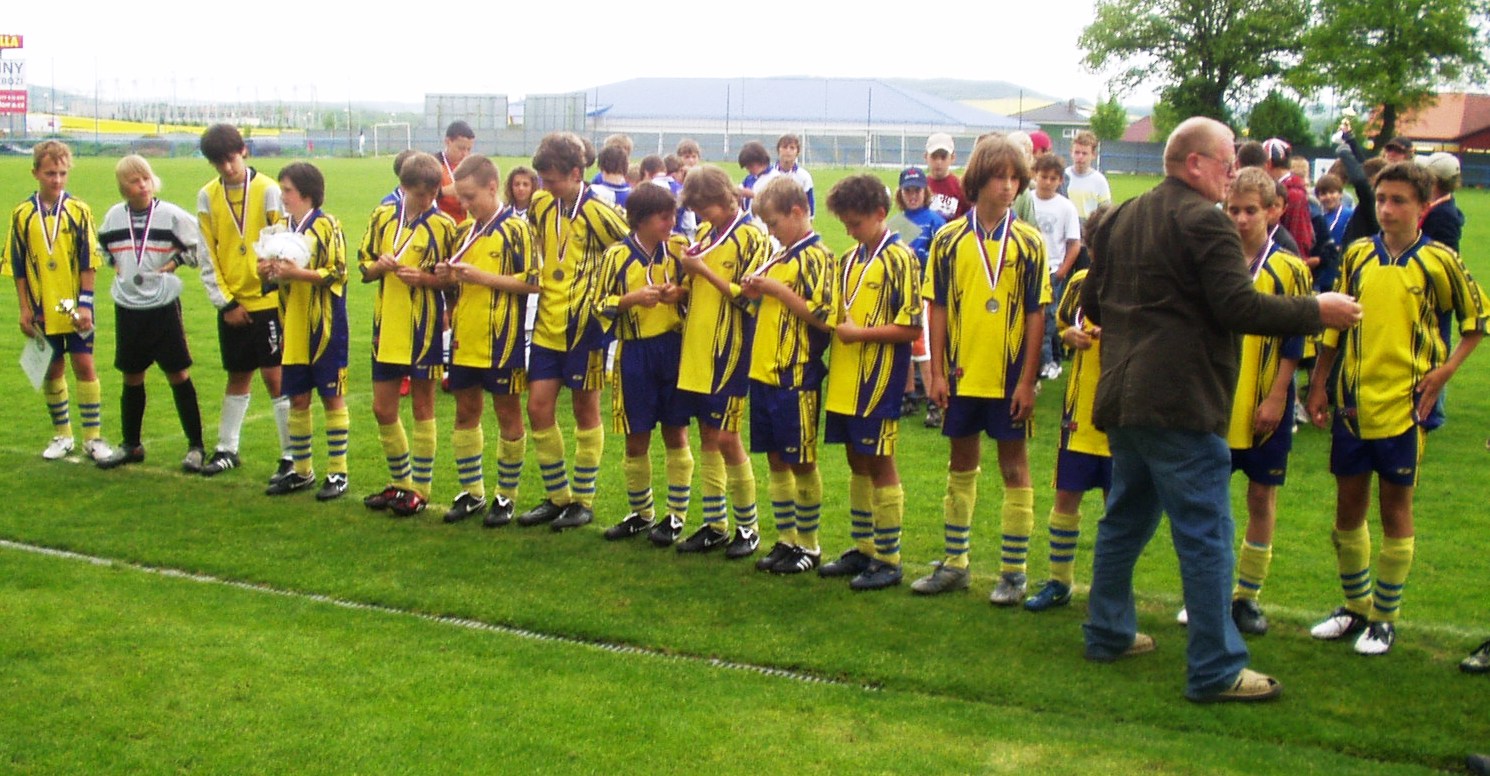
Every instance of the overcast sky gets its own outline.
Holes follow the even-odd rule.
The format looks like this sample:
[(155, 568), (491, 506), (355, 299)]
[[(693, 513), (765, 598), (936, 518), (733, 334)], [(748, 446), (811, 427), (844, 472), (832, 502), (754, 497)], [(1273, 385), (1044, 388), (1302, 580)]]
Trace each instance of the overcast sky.
[(897, 3), (892, 13), (869, 13), (883, 3), (805, 0), (790, 3), (582, 2), (499, 0), (476, 3), (358, 2), (249, 3), (160, 0), (138, 5), (83, 0), (74, 3), (14, 2), (0, 16), (0, 33), (24, 35), (24, 49), (4, 52), (3, 59), (25, 58), (28, 83), (102, 96), (190, 100), (314, 100), (325, 103), (376, 100), (422, 103), (425, 92), (524, 94), (572, 91), (642, 76), (764, 77), (785, 75), (1006, 80), (1052, 96), (1093, 100), (1105, 92), (1103, 76), (1085, 72), (1075, 40), (1093, 15), (1094, 0), (1041, 0), (1037, 2)]

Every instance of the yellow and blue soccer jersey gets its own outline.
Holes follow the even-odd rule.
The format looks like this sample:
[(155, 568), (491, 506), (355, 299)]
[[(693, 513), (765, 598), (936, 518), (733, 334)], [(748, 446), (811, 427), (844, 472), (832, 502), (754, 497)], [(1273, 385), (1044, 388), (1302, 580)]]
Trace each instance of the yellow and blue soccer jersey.
[(676, 304), (659, 303), (652, 307), (633, 306), (625, 310), (618, 309), (621, 297), (633, 291), (652, 285), (681, 284), (682, 276), (678, 255), (686, 246), (686, 240), (680, 236), (658, 245), (650, 256), (632, 235), (608, 249), (603, 257), (597, 313), (602, 324), (610, 328), (617, 339), (626, 340), (643, 339), (682, 329), (682, 319)]
[[(684, 317), (683, 342), (678, 389), (705, 394), (717, 394), (728, 385), (733, 396), (743, 396), (748, 387), (749, 360), (754, 323), (749, 303), (740, 296), (727, 297), (708, 282), (691, 275), (684, 279), (689, 290)], [(688, 250), (700, 257), (713, 272), (736, 289), (750, 271), (764, 263), (770, 255), (769, 237), (753, 222), (745, 219), (726, 232), (717, 234), (711, 223), (701, 225), (697, 244)]]
[(197, 199), (197, 212), (203, 248), (208, 252), (208, 260), (201, 263), (201, 276), (213, 305), (221, 309), (234, 302), (252, 312), (272, 309), (279, 303), (275, 295), (266, 295), (257, 270), (258, 257), (253, 244), (263, 229), (280, 221), (283, 209), (280, 190), (273, 180), (249, 168), (246, 189), (243, 185), (229, 186), (216, 177), (200, 190)]
[(311, 243), (310, 261), (306, 268), (321, 277), (317, 283), (292, 282), (280, 286), (279, 299), (283, 336), (282, 363), (286, 365), (308, 365), (316, 363), (329, 354), (344, 366), (347, 358), (346, 283), (346, 251), (343, 230), (335, 218), (316, 209), (307, 215), (304, 223), (295, 226)]
[[(839, 267), (836, 303), (840, 311), (835, 322), (850, 320), (860, 327), (895, 326), (922, 327), (921, 270), (919, 259), (906, 243), (895, 238), (874, 256), (863, 245), (842, 258)], [(834, 337), (830, 346), (825, 408), (828, 412), (864, 418), (898, 418), (910, 361), (911, 343), (844, 342)]]
[[(408, 366), (438, 365), (442, 360), (443, 296), (438, 289), (410, 287), (390, 272), (380, 278), (374, 306), (373, 339), (373, 361)], [(374, 211), (360, 251), (359, 261), (364, 270), (385, 254), (395, 257), (400, 265), (432, 272), (438, 263), (449, 258), (456, 244), (457, 225), (450, 217), (432, 206), (405, 225), (403, 207), (403, 202), (393, 205), (382, 205)]]
[(56, 207), (48, 208), (34, 195), (13, 209), (3, 259), (8, 274), (25, 280), (31, 303), (46, 334), (59, 335), (75, 332), (70, 316), (56, 309), (63, 299), (77, 300), (81, 290), (81, 277), (84, 272), (94, 269), (95, 229), (91, 210), (86, 204), (64, 192)]
[(929, 302), (946, 307), (946, 369), (951, 393), (955, 396), (998, 399), (1010, 396), (1020, 376), (1026, 342), (1025, 317), (1050, 301), (1051, 292), (1043, 237), (1035, 226), (1008, 217), (990, 233), (983, 234), (974, 210), (942, 227), (933, 238), (927, 265), (923, 295)]
[(625, 238), (629, 230), (621, 211), (598, 198), (586, 184), (572, 209), (566, 210), (551, 193), (543, 190), (534, 192), (528, 211), (528, 218), (533, 227), (537, 254), (541, 257), (538, 310), (533, 332), (533, 344), (555, 351), (569, 351), (578, 345), (590, 331), (599, 290), (600, 265), (604, 250)]
[(1442, 317), (1451, 314), (1459, 319), (1461, 333), (1486, 332), (1487, 319), (1482, 290), (1466, 270), (1456, 251), (1424, 237), (1399, 256), (1390, 255), (1379, 236), (1356, 241), (1345, 252), (1335, 290), (1355, 296), (1365, 311), (1361, 322), (1345, 331), (1326, 330), (1321, 343), (1337, 349), (1336, 366), (1330, 384), (1348, 430), (1363, 440), (1397, 437), (1414, 426), (1414, 395), (1423, 376), (1446, 361), (1450, 349), (1439, 328)]
[[(795, 315), (779, 298), (765, 294), (759, 299), (749, 373), (750, 379), (774, 387), (811, 390), (819, 389), (826, 372), (823, 357), (832, 334)], [(833, 291), (836, 264), (833, 254), (823, 245), (820, 237), (814, 233), (779, 253), (755, 270), (760, 276), (776, 280), (801, 297), (815, 320), (829, 326), (835, 323)]]
[[(1236, 450), (1250, 449), (1262, 440), (1256, 439), (1252, 423), (1257, 409), (1269, 394), (1277, 377), (1282, 359), (1299, 359), (1303, 357), (1305, 336), (1273, 337), (1248, 334), (1242, 340), (1239, 374), (1227, 436), (1229, 447)], [(1302, 260), (1270, 243), (1267, 255), (1263, 257), (1260, 267), (1252, 267), (1255, 288), (1261, 293), (1290, 296), (1308, 296), (1313, 292), (1310, 272)], [(1285, 408), (1284, 422), (1291, 422), (1287, 416), (1292, 410), (1291, 401)]]
[[(522, 366), (526, 294), (515, 294), (472, 283), (462, 283), (452, 314), (452, 365), (479, 368), (514, 368)], [(510, 207), (496, 214), (487, 225), (479, 225), (469, 218), (461, 227), (455, 244), (461, 247), (456, 260), (488, 273), (505, 276), (517, 276), (526, 282), (536, 282), (531, 229), (526, 222), (516, 217)]]
[[(1067, 374), (1067, 384), (1064, 396), (1062, 422), (1063, 429), (1062, 444), (1064, 449), (1086, 454), (1111, 457), (1107, 435), (1096, 428), (1093, 422), (1093, 411), (1098, 381), (1101, 371), (1100, 346), (1094, 343), (1093, 347), (1083, 350), (1075, 350), (1071, 367)], [(1073, 274), (1068, 281), (1057, 309), (1057, 327), (1061, 331), (1076, 325), (1089, 334), (1098, 328), (1085, 319), (1081, 309), (1081, 290), (1088, 272), (1084, 269)]]

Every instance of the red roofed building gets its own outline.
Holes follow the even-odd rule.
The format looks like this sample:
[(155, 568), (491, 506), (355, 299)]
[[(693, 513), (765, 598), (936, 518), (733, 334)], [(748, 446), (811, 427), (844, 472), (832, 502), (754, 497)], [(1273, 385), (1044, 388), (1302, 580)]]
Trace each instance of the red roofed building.
[(1396, 134), (1414, 141), (1415, 149), (1421, 153), (1438, 151), (1459, 152), (1490, 152), (1490, 95), (1470, 93), (1441, 93), (1432, 105), (1406, 114), (1397, 124)]
[(1146, 116), (1129, 125), (1121, 137), (1121, 141), (1142, 143), (1153, 142), (1155, 131), (1152, 116)]

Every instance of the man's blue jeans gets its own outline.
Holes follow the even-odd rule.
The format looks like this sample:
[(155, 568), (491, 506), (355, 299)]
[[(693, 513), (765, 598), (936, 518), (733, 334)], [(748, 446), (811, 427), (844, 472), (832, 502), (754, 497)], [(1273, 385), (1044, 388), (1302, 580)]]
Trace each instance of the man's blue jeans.
[(1234, 570), (1234, 526), (1230, 508), (1230, 454), (1224, 438), (1210, 433), (1150, 427), (1109, 428), (1114, 479), (1097, 535), (1087, 623), (1083, 626), (1088, 654), (1114, 658), (1132, 644), (1137, 628), (1132, 579), (1135, 563), (1157, 528), (1161, 512), (1169, 516), (1173, 543), (1179, 559), (1185, 605), (1188, 613), (1187, 696), (1202, 696), (1228, 689), (1248, 663), (1249, 653), (1229, 613)]

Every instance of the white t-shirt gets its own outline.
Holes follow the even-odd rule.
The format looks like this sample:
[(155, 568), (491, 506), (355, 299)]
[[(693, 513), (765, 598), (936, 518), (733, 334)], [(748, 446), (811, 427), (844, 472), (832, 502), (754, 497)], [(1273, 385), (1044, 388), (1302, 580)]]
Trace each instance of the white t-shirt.
[(1094, 168), (1089, 168), (1085, 175), (1078, 175), (1073, 165), (1066, 168), (1067, 186), (1066, 194), (1075, 206), (1080, 217), (1084, 219), (1102, 204), (1111, 204), (1112, 198), (1109, 183), (1103, 174)]
[(1054, 274), (1065, 261), (1067, 249), (1067, 240), (1081, 240), (1081, 221), (1075, 205), (1067, 198), (1057, 194), (1049, 199), (1041, 199), (1038, 195), (1031, 198), (1034, 208), (1036, 224), (1045, 238), (1049, 271)]

